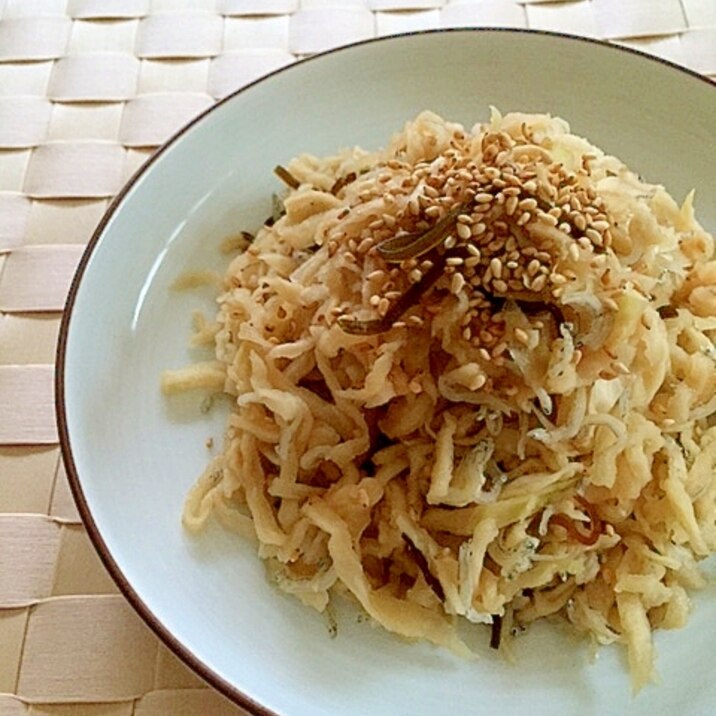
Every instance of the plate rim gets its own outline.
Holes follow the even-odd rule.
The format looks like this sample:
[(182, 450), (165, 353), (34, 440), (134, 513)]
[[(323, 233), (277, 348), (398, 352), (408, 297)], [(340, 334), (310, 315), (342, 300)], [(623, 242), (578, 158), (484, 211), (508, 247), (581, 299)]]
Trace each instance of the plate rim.
[(256, 701), (239, 688), (222, 677), (179, 640), (139, 595), (116, 562), (102, 535), (99, 525), (95, 521), (83, 491), (80, 475), (74, 460), (71, 437), (66, 414), (65, 391), (66, 358), (69, 334), (79, 289), (91, 258), (103, 235), (107, 225), (120, 208), (125, 198), (156, 161), (168, 151), (191, 129), (209, 115), (244, 92), (298, 66), (320, 60), (324, 57), (372, 44), (391, 42), (403, 38), (454, 33), (481, 34), (510, 34), (544, 36), (591, 45), (597, 45), (663, 65), (682, 74), (687, 78), (699, 80), (716, 92), (716, 81), (687, 67), (638, 49), (601, 39), (562, 32), (526, 28), (468, 26), (464, 27), (439, 28), (392, 34), (338, 46), (283, 66), (235, 90), (211, 105), (175, 131), (130, 177), (111, 201), (93, 232), (74, 273), (62, 314), (56, 348), (54, 377), (55, 381), (54, 402), (60, 449), (71, 492), (84, 526), (101, 561), (123, 596), (143, 621), (169, 650), (213, 688), (253, 716), (282, 716)]

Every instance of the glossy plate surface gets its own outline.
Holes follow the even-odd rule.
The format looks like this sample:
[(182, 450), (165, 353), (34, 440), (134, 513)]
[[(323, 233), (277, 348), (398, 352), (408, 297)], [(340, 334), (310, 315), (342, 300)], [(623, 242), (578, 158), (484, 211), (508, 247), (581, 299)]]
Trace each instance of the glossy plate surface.
[(195, 539), (182, 532), (180, 515), (185, 494), (211, 455), (204, 443), (210, 435), (220, 442), (224, 417), (219, 409), (202, 415), (197, 396), (166, 400), (158, 389), (163, 369), (185, 365), (197, 356), (186, 349), (192, 309), (213, 310), (210, 294), (179, 294), (169, 286), (183, 270), (222, 266), (217, 246), (229, 233), (256, 227), (270, 212), (270, 195), (278, 187), (271, 168), (301, 152), (324, 154), (348, 145), (378, 148), (407, 120), (426, 107), (469, 126), (487, 118), (489, 104), (507, 110), (547, 112), (567, 118), (574, 131), (621, 158), (649, 180), (664, 183), (678, 200), (696, 186), (698, 215), (709, 230), (716, 230), (716, 85), (636, 53), (580, 39), (519, 31), (468, 30), (418, 34), (360, 44), (294, 65), (234, 95), (175, 137), (118, 198), (95, 235), (73, 286), (58, 354), (58, 413), (65, 457), (82, 513), (100, 553), (127, 596), (157, 632), (206, 678), (257, 714), (265, 709), (287, 716), (440, 716), (459, 713), (543, 716), (664, 713), (705, 714), (716, 708), (716, 680), (710, 677), (716, 657), (716, 592), (701, 593), (687, 629), (657, 635), (658, 669), (663, 681), (632, 700), (622, 652), (604, 648), (592, 665), (588, 648), (557, 625), (537, 628), (516, 643), (517, 664), (507, 665), (486, 650), (487, 631), (478, 631), (474, 639), (483, 658), (470, 664), (423, 644), (407, 644), (357, 619), (351, 608), (340, 616), (338, 638), (329, 639), (326, 619), (270, 587), (252, 547), (217, 527)]

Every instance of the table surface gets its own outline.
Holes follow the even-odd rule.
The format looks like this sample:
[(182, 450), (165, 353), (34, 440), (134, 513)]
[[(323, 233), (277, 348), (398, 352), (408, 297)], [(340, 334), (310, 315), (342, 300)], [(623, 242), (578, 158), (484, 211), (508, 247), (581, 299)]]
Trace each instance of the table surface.
[(161, 142), (187, 120), (236, 88), (300, 57), (369, 37), (429, 28), (477, 25), (539, 28), (604, 38), (654, 53), (712, 77), (716, 76), (716, 0), (581, 0), (549, 3), (508, 0), (57, 0), (0, 0), (0, 716), (27, 714), (50, 716), (147, 716), (243, 713), (209, 688), (175, 658), (136, 616), (98, 561), (75, 509), (59, 453), (53, 403), (53, 358), (60, 317), (69, 283), (84, 246), (112, 197)]

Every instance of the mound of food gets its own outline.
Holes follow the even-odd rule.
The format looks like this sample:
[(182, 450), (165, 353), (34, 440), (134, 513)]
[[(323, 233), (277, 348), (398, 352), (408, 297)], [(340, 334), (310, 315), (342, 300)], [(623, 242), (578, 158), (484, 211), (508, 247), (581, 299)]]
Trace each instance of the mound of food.
[(424, 111), (377, 154), (356, 149), (326, 158), (299, 156), (277, 172), (289, 185), (278, 220), (267, 222), (233, 259), (224, 277), (216, 322), (202, 322), (196, 341), (214, 344), (217, 360), (165, 375), (167, 392), (199, 384), (226, 392), (233, 404), (223, 448), (187, 498), (184, 523), (198, 530), (212, 513), (229, 527), (253, 536), (277, 586), (322, 611), (335, 591), (350, 594), (375, 621), (403, 637), (421, 638), (469, 655), (454, 626), (458, 618), (492, 625), (492, 641), (557, 612), (601, 643), (626, 642), (635, 688), (652, 676), (652, 629), (682, 627), (690, 609), (688, 590), (704, 583), (697, 563), (716, 549), (716, 348), (716, 264), (713, 240), (694, 219), (691, 195), (680, 207), (662, 187), (646, 183), (619, 160), (571, 133), (566, 122), (548, 116), (493, 112), (491, 120), (469, 131)]

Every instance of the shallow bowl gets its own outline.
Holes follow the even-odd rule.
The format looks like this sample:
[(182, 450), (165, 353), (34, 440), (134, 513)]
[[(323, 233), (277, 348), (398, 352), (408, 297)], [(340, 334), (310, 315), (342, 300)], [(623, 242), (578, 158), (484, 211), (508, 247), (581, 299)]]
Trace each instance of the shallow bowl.
[(171, 648), (209, 682), (252, 713), (291, 716), (376, 716), (529, 713), (533, 716), (676, 713), (703, 714), (716, 710), (716, 680), (709, 677), (716, 654), (716, 595), (710, 589), (700, 595), (687, 629), (657, 634), (658, 669), (663, 681), (631, 699), (624, 655), (616, 648), (603, 648), (594, 664), (586, 645), (557, 624), (541, 625), (516, 642), (516, 663), (509, 665), (482, 647), (479, 662), (464, 662), (425, 644), (409, 644), (358, 620), (350, 608), (339, 616), (338, 636), (329, 639), (326, 619), (272, 588), (252, 547), (216, 527), (197, 538), (185, 534), (179, 521), (185, 494), (208, 461), (207, 436), (220, 441), (224, 417), (220, 411), (200, 412), (200, 396), (167, 401), (159, 391), (160, 372), (194, 360), (187, 347), (191, 313), (196, 307), (212, 310), (211, 295), (173, 293), (169, 285), (185, 269), (221, 266), (220, 241), (238, 230), (256, 227), (270, 213), (271, 193), (278, 187), (271, 168), (303, 151), (322, 155), (351, 144), (377, 149), (407, 120), (426, 107), (469, 126), (487, 118), (490, 104), (502, 109), (553, 113), (569, 120), (573, 130), (624, 160), (648, 180), (664, 183), (678, 200), (696, 186), (698, 214), (709, 230), (716, 229), (716, 86), (682, 69), (632, 51), (572, 37), (522, 31), (462, 30), (398, 36), (340, 49), (290, 66), (234, 94), (175, 135), (137, 174), (115, 200), (91, 241), (72, 287), (62, 326), (57, 365), (57, 409), (63, 452), (75, 497), (89, 532), (106, 566), (137, 611)]

